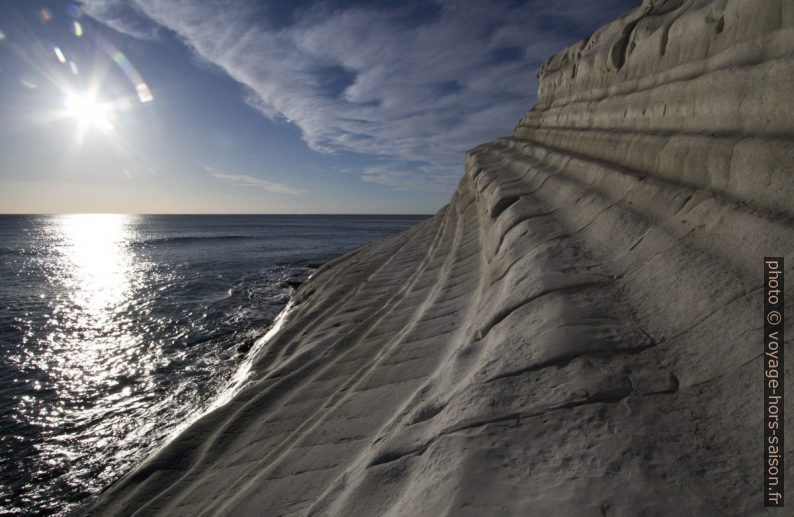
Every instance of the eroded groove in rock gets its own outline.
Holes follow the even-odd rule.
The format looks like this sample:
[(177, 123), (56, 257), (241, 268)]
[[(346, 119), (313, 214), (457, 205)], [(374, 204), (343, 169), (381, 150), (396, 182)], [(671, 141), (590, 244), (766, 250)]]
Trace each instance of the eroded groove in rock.
[(760, 366), (761, 262), (763, 255), (792, 255), (794, 244), (794, 4), (787, 0), (646, 0), (643, 5), (555, 56), (541, 67), (538, 103), (519, 121), (513, 136), (479, 146), (467, 153), (465, 174), (449, 205), (433, 218), (396, 237), (364, 247), (325, 266), (295, 294), (296, 312), (257, 359), (252, 383), (230, 403), (200, 420), (151, 460), (102, 496), (96, 514), (232, 515), (261, 514), (362, 515), (590, 515), (760, 515)]

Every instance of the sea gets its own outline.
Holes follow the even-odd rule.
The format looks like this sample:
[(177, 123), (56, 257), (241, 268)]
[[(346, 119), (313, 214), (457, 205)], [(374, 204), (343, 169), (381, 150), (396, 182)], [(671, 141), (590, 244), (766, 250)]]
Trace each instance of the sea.
[(240, 383), (251, 355), (287, 304), (295, 288), (321, 264), (365, 244), (405, 230), (428, 216), (300, 215), (186, 215), (182, 216), (82, 214), (78, 215), (0, 216), (0, 515), (59, 515), (72, 513), (159, 448), (192, 421), (224, 400)]

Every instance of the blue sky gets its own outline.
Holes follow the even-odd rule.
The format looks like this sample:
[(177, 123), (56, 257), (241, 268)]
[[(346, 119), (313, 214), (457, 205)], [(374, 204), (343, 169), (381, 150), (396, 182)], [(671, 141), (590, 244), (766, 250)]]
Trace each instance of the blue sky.
[(446, 203), (462, 175), (465, 150), (498, 136), (507, 135), (535, 100), (537, 67), (547, 58), (640, 2), (636, 0), (355, 1), (91, 0), (76, 3), (1, 0), (0, 13), (0, 212), (33, 213), (90, 212), (164, 213), (433, 213)]

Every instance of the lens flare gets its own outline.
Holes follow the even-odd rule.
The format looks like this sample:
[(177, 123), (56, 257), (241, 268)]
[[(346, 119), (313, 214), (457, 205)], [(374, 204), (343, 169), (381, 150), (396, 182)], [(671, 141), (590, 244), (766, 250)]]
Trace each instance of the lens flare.
[(81, 37), (83, 34), (83, 29), (81, 24), (77, 21), (73, 21), (73, 27), (74, 33), (76, 37)]
[(138, 72), (123, 53), (108, 43), (104, 43), (111, 49), (111, 56), (113, 60), (122, 70), (135, 87), (139, 99), (141, 103), (146, 103), (153, 100), (153, 96), (148, 86), (143, 80), (142, 76)]
[(66, 62), (66, 58), (64, 54), (60, 48), (56, 46), (52, 48), (57, 58), (60, 63), (64, 63)]
[(152, 101), (153, 97), (149, 89), (147, 84), (141, 81), (136, 87), (136, 91), (138, 95), (139, 99), (142, 103), (146, 103)]

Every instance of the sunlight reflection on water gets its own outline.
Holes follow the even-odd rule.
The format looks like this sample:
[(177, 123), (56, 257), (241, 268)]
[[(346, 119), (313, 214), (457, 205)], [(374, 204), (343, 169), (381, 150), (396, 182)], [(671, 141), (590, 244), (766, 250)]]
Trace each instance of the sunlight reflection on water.
[[(289, 290), (282, 285), (281, 274), (306, 269), (261, 264), (259, 240), (233, 240), (218, 247), (214, 238), (226, 239), (228, 230), (222, 219), (187, 230), (176, 219), (110, 214), (35, 217), (23, 231), (13, 234), (0, 232), (0, 240), (22, 235), (17, 248), (4, 247), (13, 241), (0, 242), (0, 250), (16, 250), (3, 277), (11, 282), (0, 288), (4, 306), (11, 297), (18, 297), (19, 305), (9, 308), (4, 330), (16, 329), (18, 338), (1, 334), (0, 379), (0, 409), (8, 417), (0, 426), (0, 514), (29, 508), (43, 514), (61, 513), (74, 508), (120, 476), (209, 408), (219, 406), (243, 385), (249, 367), (246, 353), (288, 298)], [(240, 268), (240, 254), (222, 252), (230, 249), (251, 251), (251, 261)], [(209, 230), (208, 241), (201, 232)]]
[[(135, 238), (134, 218), (126, 215), (80, 214), (59, 217), (51, 227), (50, 241), (56, 244), (53, 255), (58, 258), (51, 267), (51, 282), (56, 285), (58, 294), (51, 303), (50, 330), (45, 339), (46, 345), (43, 350), (34, 350), (27, 359), (36, 363), (43, 380), (41, 400), (30, 400), (30, 422), (53, 432), (49, 439), (38, 445), (41, 456), (51, 465), (59, 465), (66, 470), (58, 482), (79, 484), (85, 482), (79, 469), (70, 469), (70, 465), (91, 463), (90, 454), (103, 446), (114, 444), (116, 460), (122, 460), (127, 451), (123, 443), (136, 438), (135, 422), (123, 419), (122, 414), (141, 402), (133, 393), (133, 386), (142, 380), (140, 365), (156, 366), (155, 358), (145, 357), (148, 347), (141, 347), (140, 336), (133, 335), (134, 325), (129, 313), (133, 304), (131, 288), (145, 282), (146, 261), (136, 261), (128, 245)], [(99, 486), (120, 467), (111, 460), (96, 481)], [(146, 392), (140, 385), (135, 392)], [(52, 407), (56, 400), (61, 406)]]
[(253, 357), (280, 325), (286, 309), (268, 334), (264, 332), (287, 303), (292, 289), (286, 285), (311, 273), (300, 261), (331, 258), (356, 246), (414, 224), (417, 218), (394, 219), (347, 217), (70, 215), (66, 216), (0, 216), (0, 415), (0, 514), (50, 515), (73, 511), (134, 466), (205, 411), (225, 403), (246, 384)]
[(66, 275), (63, 280), (66, 288), (72, 293), (72, 299), (75, 304), (84, 308), (85, 316), (93, 319), (97, 324), (108, 318), (108, 312), (125, 300), (129, 292), (132, 263), (131, 254), (126, 247), (134, 230), (130, 228), (130, 216), (115, 214), (76, 214), (61, 217), (61, 229), (63, 237), (61, 251)]
[[(155, 441), (169, 426), (169, 419), (160, 420), (162, 432), (152, 429), (179, 391), (158, 399), (155, 395), (163, 389), (151, 375), (154, 370), (166, 367), (175, 357), (166, 357), (152, 333), (141, 332), (141, 319), (155, 328), (169, 321), (148, 311), (152, 296), (145, 294), (154, 279), (169, 279), (167, 270), (153, 271), (150, 263), (130, 245), (136, 240), (135, 216), (114, 214), (81, 214), (56, 217), (46, 229), (46, 242), (52, 243), (43, 265), (55, 294), (49, 301), (50, 314), (45, 326), (48, 330), (40, 339), (38, 347), (29, 347), (19, 359), (23, 370), (36, 371), (36, 396), (24, 396), (18, 409), (26, 424), (38, 429), (41, 439), (36, 445), (38, 458), (51, 468), (57, 484), (91, 490), (104, 486), (146, 449), (147, 441)], [(183, 403), (191, 400), (182, 393)], [(183, 411), (190, 411), (190, 404), (186, 404)]]

